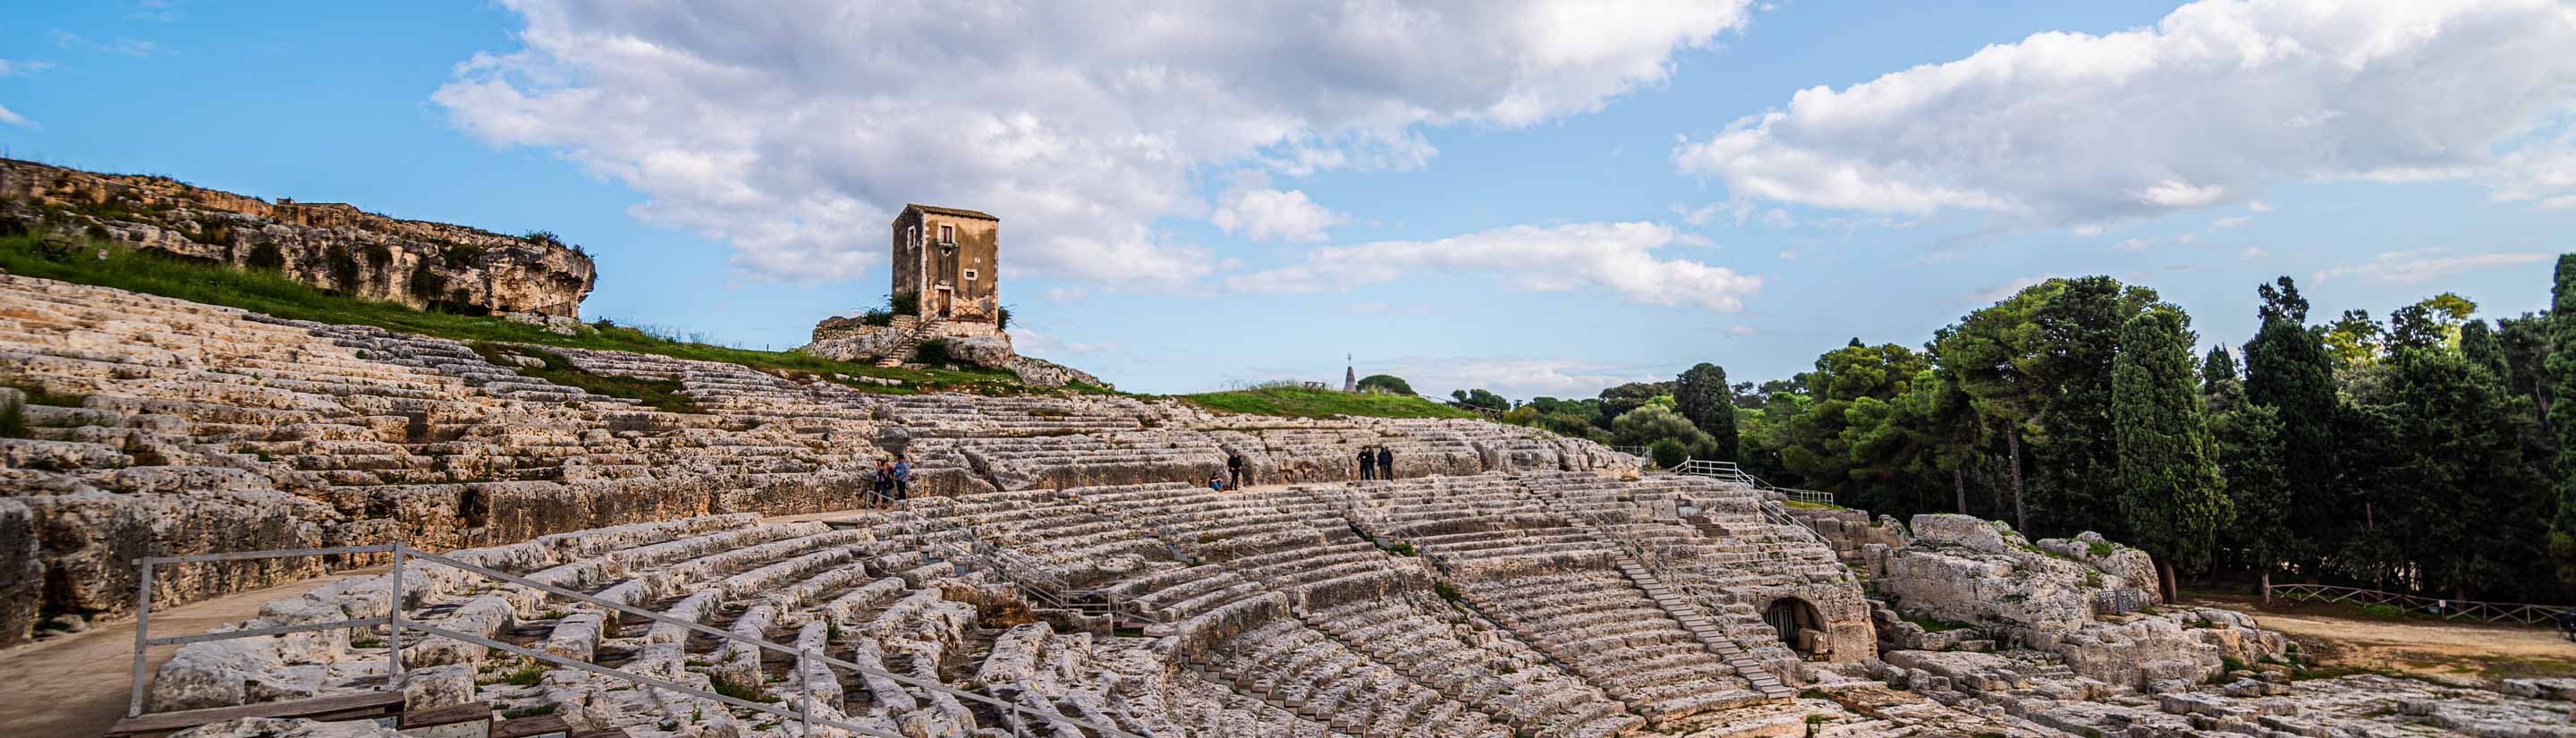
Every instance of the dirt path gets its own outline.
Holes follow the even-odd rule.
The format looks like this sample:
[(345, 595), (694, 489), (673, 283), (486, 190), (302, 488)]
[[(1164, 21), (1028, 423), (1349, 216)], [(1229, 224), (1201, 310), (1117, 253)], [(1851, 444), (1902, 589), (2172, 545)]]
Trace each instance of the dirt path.
[[(124, 715), (128, 702), (134, 622), (106, 623), (84, 632), (0, 652), (0, 673), (14, 676), (0, 680), (0, 736), (96, 736)], [(349, 571), (157, 611), (152, 618), (155, 636), (197, 633), (254, 616), (259, 606), (271, 600), (298, 595), (344, 576), (380, 573), (382, 568)], [(152, 649), (148, 668), (156, 669), (178, 649), (177, 645)]]
[(2344, 605), (2278, 602), (2266, 606), (2252, 598), (2185, 598), (2189, 604), (2229, 608), (2253, 615), (2261, 627), (2285, 632), (2326, 665), (2396, 670), (2432, 676), (2497, 678), (2576, 675), (2576, 644), (2562, 639), (2555, 630), (2546, 628), (2417, 620), (2375, 619)]

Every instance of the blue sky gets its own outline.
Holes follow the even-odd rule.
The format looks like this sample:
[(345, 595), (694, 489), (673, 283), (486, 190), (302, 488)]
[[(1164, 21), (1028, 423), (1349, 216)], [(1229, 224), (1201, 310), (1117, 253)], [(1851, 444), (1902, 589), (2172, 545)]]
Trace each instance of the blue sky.
[(2253, 328), (2253, 286), (2281, 273), (2300, 278), (2318, 313), (2389, 309), (2448, 289), (2506, 316), (2545, 305), (2549, 255), (2575, 250), (2576, 10), (2551, 1), (2323, 7), (2308, 3), (1640, 2), (1557, 13), (1539, 1), (1400, 8), (1253, 3), (1155, 8), (935, 9), (772, 3), (753, 10), (541, 0), (502, 3), (169, 3), (53, 3), (0, 16), (0, 141), (10, 156), (109, 171), (155, 173), (258, 196), (346, 202), (401, 217), (562, 234), (599, 257), (601, 282), (583, 312), (777, 348), (801, 344), (814, 320), (874, 303), (886, 292), (884, 223), (906, 200), (985, 209), (1003, 217), (1003, 286), (1023, 351), (1095, 371), (1131, 390), (1181, 392), (1270, 379), (1338, 380), (1345, 353), (1433, 392), (1480, 385), (1514, 396), (1572, 396), (1714, 360), (1742, 381), (1789, 376), (1850, 337), (1919, 345), (1938, 327), (2039, 277), (2103, 273), (2153, 287), (2191, 312), (2205, 343), (2240, 343)]

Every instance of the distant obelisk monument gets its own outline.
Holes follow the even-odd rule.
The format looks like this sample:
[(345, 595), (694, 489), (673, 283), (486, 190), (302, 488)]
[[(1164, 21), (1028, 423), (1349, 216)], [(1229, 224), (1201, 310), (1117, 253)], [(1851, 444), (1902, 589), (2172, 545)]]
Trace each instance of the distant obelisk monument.
[(1356, 378), (1355, 371), (1351, 362), (1352, 358), (1351, 355), (1346, 354), (1346, 364), (1345, 383), (1343, 391), (1347, 393), (1357, 393)]

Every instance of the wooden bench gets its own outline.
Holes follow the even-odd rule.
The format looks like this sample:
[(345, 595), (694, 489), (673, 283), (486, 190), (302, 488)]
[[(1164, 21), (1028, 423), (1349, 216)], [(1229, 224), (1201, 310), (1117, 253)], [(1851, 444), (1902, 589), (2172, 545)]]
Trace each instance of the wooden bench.
[(244, 717), (303, 718), (328, 721), (384, 718), (399, 715), (403, 709), (404, 697), (399, 691), (379, 691), (226, 707), (156, 713), (121, 719), (103, 735), (107, 738), (120, 738), (167, 734), (195, 727)]

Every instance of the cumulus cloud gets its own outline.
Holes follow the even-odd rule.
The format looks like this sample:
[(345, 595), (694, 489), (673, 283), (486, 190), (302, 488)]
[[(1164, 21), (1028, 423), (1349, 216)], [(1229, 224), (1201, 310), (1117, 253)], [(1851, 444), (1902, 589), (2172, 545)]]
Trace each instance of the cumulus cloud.
[(1346, 223), (1350, 220), (1348, 216), (1327, 209), (1311, 200), (1303, 191), (1270, 189), (1263, 180), (1256, 180), (1254, 185), (1232, 187), (1221, 193), (1217, 207), (1209, 220), (1228, 234), (1240, 232), (1253, 241), (1281, 240), (1304, 241), (1320, 241), (1328, 238), (1324, 229)]
[[(2465, 179), (2488, 186), (2501, 199), (2536, 199), (2576, 188), (2576, 53), (2576, 7), (2556, 0), (2369, 3), (2205, 0), (2180, 7), (2154, 26), (2104, 35), (2052, 32), (1986, 48), (1961, 60), (1910, 68), (1841, 90), (1818, 87), (1795, 92), (1786, 108), (1746, 118), (1702, 138), (1686, 139), (1672, 154), (1680, 170), (1720, 180), (1733, 196), (1863, 211), (1915, 214), (1951, 209), (1987, 212), (2019, 225), (2078, 228), (2227, 203), (2274, 181), (2357, 179), (2388, 181)], [(2253, 213), (2271, 206), (2247, 201)]]
[(1671, 306), (1693, 306), (1726, 312), (1742, 309), (1742, 299), (1760, 290), (1761, 278), (1690, 260), (1656, 258), (1656, 249), (1698, 240), (1659, 222), (1629, 222), (1505, 227), (1430, 241), (1385, 241), (1313, 249), (1296, 265), (1228, 277), (1225, 284), (1233, 290), (1272, 293), (1300, 293), (1388, 282), (1412, 272), (1481, 273), (1499, 276), (1518, 289), (1552, 292), (1592, 286), (1618, 292), (1635, 302)]
[(32, 128), (37, 127), (34, 122), (11, 110), (4, 106), (0, 106), (0, 124), (4, 124)]
[(2504, 266), (2526, 264), (2554, 258), (2554, 254), (2543, 252), (2505, 252), (2465, 253), (2444, 249), (2425, 249), (2382, 253), (2362, 262), (2333, 267), (2313, 274), (2310, 281), (2320, 284), (2333, 279), (2352, 278), (2367, 284), (2385, 286), (2411, 286), (2455, 273)]
[(2213, 221), (2211, 227), (2220, 229), (2237, 227), (2247, 224), (2252, 220), (2251, 216), (2229, 216), (2219, 218)]
[[(549, 149), (647, 195), (633, 214), (650, 223), (699, 231), (736, 247), (735, 265), (754, 278), (847, 278), (882, 260), (885, 223), (905, 201), (972, 207), (1001, 215), (1017, 273), (1150, 288), (1207, 277), (1220, 267), (1217, 254), (1163, 236), (1155, 221), (1213, 215), (1191, 182), (1210, 168), (1251, 165), (1291, 176), (1320, 170), (1419, 167), (1435, 153), (1421, 133), (1426, 127), (1467, 124), (1522, 126), (1597, 109), (1617, 95), (1667, 79), (1675, 51), (1704, 45), (1747, 22), (1746, 0), (1633, 0), (1610, 8), (1560, 1), (1314, 4), (1284, 0), (1168, 6), (1136, 0), (1100, 3), (870, 4), (801, 0), (724, 7), (597, 0), (503, 0), (527, 21), (520, 50), (475, 55), (433, 96), (458, 126), (495, 145)], [(1231, 217), (1248, 229), (1260, 218), (1238, 206)]]
[(2261, 258), (2269, 255), (2268, 251), (2260, 247), (2248, 246), (2237, 253), (2240, 260), (2251, 260)]

